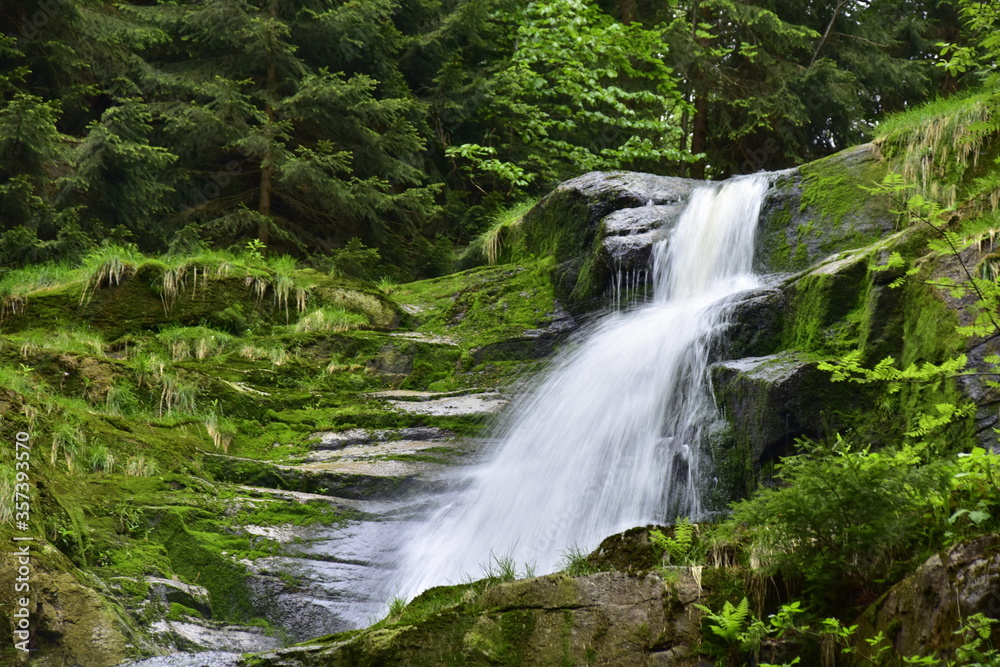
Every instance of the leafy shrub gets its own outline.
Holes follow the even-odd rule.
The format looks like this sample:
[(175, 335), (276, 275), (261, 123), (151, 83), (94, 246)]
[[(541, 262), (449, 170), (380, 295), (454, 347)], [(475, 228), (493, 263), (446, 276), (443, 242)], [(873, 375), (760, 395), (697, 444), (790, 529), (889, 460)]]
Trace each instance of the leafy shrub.
[(832, 444), (802, 443), (803, 453), (785, 459), (776, 469), (781, 485), (758, 492), (753, 498), (736, 504), (731, 521), (751, 527), (764, 569), (803, 579), (810, 590), (822, 598), (831, 591), (845, 590), (847, 580), (859, 584), (883, 577), (895, 559), (906, 559), (910, 554), (907, 549), (936, 528), (925, 521), (945, 499), (949, 477), (947, 465), (939, 462), (922, 465), (914, 449), (871, 451), (867, 448), (856, 451), (838, 437)]

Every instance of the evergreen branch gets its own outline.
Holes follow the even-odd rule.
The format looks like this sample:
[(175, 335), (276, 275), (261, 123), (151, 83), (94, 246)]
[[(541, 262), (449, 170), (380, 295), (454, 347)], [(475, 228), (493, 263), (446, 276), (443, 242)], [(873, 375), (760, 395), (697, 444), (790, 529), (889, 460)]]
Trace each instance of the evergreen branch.
[[(889, 195), (894, 204), (905, 207), (915, 219), (927, 225), (943, 239), (960, 265), (970, 284), (982, 303), (986, 303), (987, 299), (980, 288), (970, 271), (954, 241), (954, 237), (942, 227), (936, 226), (929, 216), (922, 215), (906, 202), (902, 201), (897, 195), (898, 190), (890, 190)], [(993, 315), (988, 309), (984, 309), (989, 320), (995, 331), (1000, 332), (1000, 327)]]

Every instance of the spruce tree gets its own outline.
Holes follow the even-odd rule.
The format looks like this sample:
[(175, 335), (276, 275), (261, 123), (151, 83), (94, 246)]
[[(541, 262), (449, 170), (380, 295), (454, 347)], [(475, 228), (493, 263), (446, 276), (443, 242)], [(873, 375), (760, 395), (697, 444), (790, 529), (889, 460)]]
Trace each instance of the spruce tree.
[[(407, 90), (391, 58), (396, 47), (380, 42), (381, 24), (399, 6), (396, 2), (372, 3), (371, 12), (358, 10), (358, 3), (221, 0), (213, 3), (164, 3), (152, 8), (133, 7), (132, 13), (146, 25), (169, 36), (169, 42), (141, 52), (150, 69), (143, 88), (157, 118), (161, 144), (175, 147), (180, 158), (177, 173), (179, 222), (195, 226), (203, 236), (221, 242), (254, 236), (267, 244), (326, 250), (355, 236), (380, 245), (414, 234), (423, 220), (436, 212), (433, 186), (427, 185), (417, 165), (425, 143), (417, 129), (423, 108)], [(360, 49), (382, 54), (374, 68), (386, 82), (360, 70), (361, 61), (353, 56)], [(349, 73), (332, 69), (353, 63), (356, 68)], [(333, 45), (342, 45), (338, 54), (329, 52)]]

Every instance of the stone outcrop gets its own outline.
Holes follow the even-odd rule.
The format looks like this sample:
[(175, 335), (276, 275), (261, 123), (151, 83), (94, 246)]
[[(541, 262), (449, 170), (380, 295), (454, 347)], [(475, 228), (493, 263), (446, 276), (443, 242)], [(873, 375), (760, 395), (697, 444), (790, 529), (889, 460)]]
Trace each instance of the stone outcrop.
[(750, 476), (744, 486), (738, 479), (721, 479), (725, 483), (733, 485), (736, 498), (753, 488), (753, 476), (762, 466), (791, 451), (797, 437), (817, 438), (835, 430), (844, 422), (843, 413), (859, 406), (863, 392), (845, 391), (843, 385), (837, 386), (830, 381), (830, 374), (817, 369), (815, 360), (794, 351), (761, 357), (750, 357), (716, 363), (711, 370), (717, 404), (734, 431), (733, 451), (716, 452), (715, 461), (719, 473), (730, 464), (736, 468), (724, 477), (733, 477), (741, 465)]
[[(700, 612), (692, 605), (703, 600), (706, 593), (698, 575), (681, 568), (667, 581), (654, 573), (631, 575), (620, 572), (604, 572), (578, 577), (556, 574), (485, 587), (472, 585), (432, 589), (411, 602), (411, 607), (442, 605), (418, 619), (382, 623), (368, 629), (320, 639), (300, 646), (254, 656), (249, 663), (257, 667), (321, 667), (383, 665), (436, 665), (447, 664), (478, 665), (553, 665), (557, 664), (698, 666), (709, 664), (693, 650), (699, 642)], [(457, 598), (453, 604), (440, 602), (447, 597)]]
[(573, 311), (591, 310), (600, 304), (616, 272), (646, 272), (652, 244), (664, 237), (679, 217), (690, 194), (701, 183), (695, 180), (629, 172), (592, 172), (562, 183), (525, 215), (519, 230), (527, 253), (554, 256), (557, 263), (554, 272), (557, 295)]
[(875, 144), (863, 144), (791, 170), (778, 172), (762, 206), (755, 258), (755, 269), (762, 273), (797, 271), (802, 270), (832, 254), (845, 250), (867, 246), (894, 232), (897, 224), (889, 197), (872, 194), (869, 189), (884, 178), (887, 168)]
[[(525, 215), (517, 230), (518, 241), (508, 240), (508, 245), (534, 255), (553, 255), (557, 263), (553, 274), (558, 296), (575, 312), (590, 310), (638, 291), (649, 279), (649, 261), (653, 244), (668, 237), (694, 189), (706, 185), (702, 181), (627, 172), (593, 172), (562, 183)], [(871, 244), (894, 232), (897, 223), (887, 196), (874, 196), (866, 190), (882, 179), (887, 169), (874, 144), (865, 144), (809, 164), (773, 175), (773, 182), (762, 206), (755, 260), (756, 271), (763, 273), (800, 271), (834, 253)]]
[[(961, 629), (965, 618), (980, 612), (991, 618), (998, 618), (1000, 610), (1000, 535), (989, 534), (964, 542), (930, 558), (911, 575), (895, 586), (883, 600), (873, 606), (866, 615), (864, 622), (872, 626), (872, 633), (882, 631), (902, 655), (918, 655), (937, 654), (942, 661), (954, 657), (953, 650), (965, 640), (955, 632)], [(994, 625), (992, 643), (995, 647), (1000, 639), (1000, 628)]]
[(17, 577), (18, 560), (11, 548), (0, 555), (0, 580), (9, 583), (0, 595), (5, 617), (12, 621), (0, 624), (0, 664), (16, 664), (24, 655), (13, 651), (14, 641), (12, 612), (16, 608), (15, 601), (23, 596), (31, 600), (28, 608), (30, 628), (29, 647), (32, 665), (39, 667), (62, 667), (66, 665), (84, 665), (88, 667), (104, 667), (118, 664), (127, 657), (134, 641), (133, 632), (111, 604), (93, 587), (82, 583), (72, 574), (78, 571), (53, 548), (31, 542), (30, 574), (26, 578), (31, 588), (26, 593), (15, 593), (13, 583)]

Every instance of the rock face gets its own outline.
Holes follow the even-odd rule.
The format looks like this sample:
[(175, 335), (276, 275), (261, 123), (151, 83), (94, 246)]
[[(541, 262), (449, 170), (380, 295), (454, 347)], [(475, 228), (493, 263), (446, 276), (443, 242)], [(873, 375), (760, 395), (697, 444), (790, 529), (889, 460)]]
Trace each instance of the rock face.
[(554, 274), (558, 297), (573, 311), (586, 311), (598, 306), (618, 272), (646, 272), (652, 243), (664, 237), (680, 215), (690, 194), (701, 183), (694, 180), (628, 172), (592, 172), (561, 184), (526, 214), (521, 225), (524, 245), (528, 253), (554, 256), (557, 263)]
[[(30, 600), (29, 610), (31, 665), (39, 667), (62, 667), (66, 665), (80, 665), (88, 667), (103, 667), (117, 664), (127, 658), (131, 632), (123, 620), (95, 589), (82, 584), (71, 574), (72, 566), (50, 547), (36, 553), (33, 546), (29, 579), (31, 590), (26, 594)], [(0, 555), (0, 578), (11, 583), (0, 597), (5, 610), (15, 610), (14, 599), (21, 596), (14, 593), (14, 583), (18, 567), (17, 559), (12, 549)], [(12, 623), (4, 622), (0, 627), (0, 639), (3, 643), (0, 653), (0, 663), (15, 664), (26, 655), (13, 652)]]
[(554, 665), (558, 664), (707, 666), (693, 651), (699, 640), (700, 612), (691, 605), (702, 600), (705, 593), (695, 575), (682, 568), (670, 583), (655, 574), (630, 575), (619, 572), (604, 572), (575, 578), (559, 574), (495, 585), (482, 590), (470, 585), (429, 590), (411, 603), (411, 607), (432, 604), (449, 595), (458, 597), (458, 602), (413, 621), (382, 624), (361, 632), (347, 633), (252, 658), (254, 667), (320, 667), (384, 665)]
[(843, 422), (842, 413), (859, 406), (863, 392), (846, 391), (830, 382), (830, 374), (817, 369), (815, 361), (800, 353), (784, 352), (779, 354), (719, 362), (712, 367), (712, 380), (718, 405), (734, 431), (732, 444), (713, 456), (720, 480), (730, 486), (726, 495), (735, 498), (745, 496), (753, 487), (753, 479), (761, 467), (790, 452), (797, 437), (816, 438), (836, 429)]
[(864, 144), (790, 170), (778, 172), (762, 206), (754, 268), (761, 273), (795, 271), (803, 269), (836, 252), (868, 245), (895, 231), (897, 218), (891, 212), (892, 205), (887, 197), (873, 195), (867, 190), (884, 178), (887, 168), (874, 144)]
[[(928, 559), (918, 570), (893, 588), (883, 601), (869, 610), (867, 621), (874, 626), (874, 631), (882, 631), (902, 655), (925, 655), (937, 652), (942, 661), (953, 656), (952, 650), (964, 640), (954, 633), (960, 629), (965, 618), (978, 612), (995, 619), (1000, 613), (1000, 579), (996, 576), (1000, 568), (1000, 536), (991, 534), (964, 542)], [(1000, 630), (994, 625), (992, 642), (995, 647), (1000, 639)]]
[[(693, 190), (706, 182), (626, 172), (592, 172), (561, 184), (525, 215), (519, 231), (524, 250), (529, 254), (555, 256), (554, 275), (558, 296), (574, 312), (591, 310), (643, 290), (649, 278), (649, 260), (653, 243), (668, 237)], [(800, 167), (775, 174), (773, 184), (763, 203), (754, 266), (761, 273), (800, 271), (835, 252), (866, 246), (895, 231), (895, 221), (888, 198), (871, 195), (866, 189), (883, 179), (886, 169), (874, 144), (866, 144)]]

